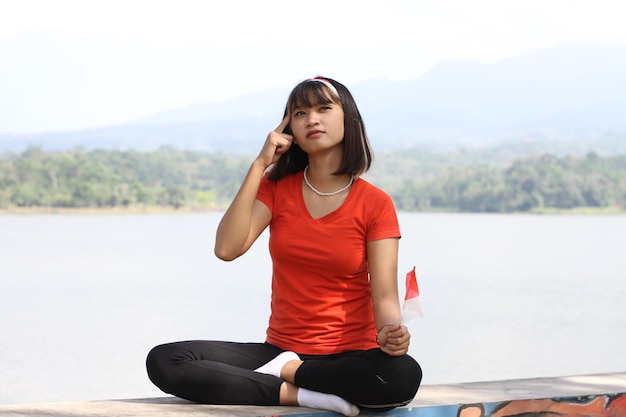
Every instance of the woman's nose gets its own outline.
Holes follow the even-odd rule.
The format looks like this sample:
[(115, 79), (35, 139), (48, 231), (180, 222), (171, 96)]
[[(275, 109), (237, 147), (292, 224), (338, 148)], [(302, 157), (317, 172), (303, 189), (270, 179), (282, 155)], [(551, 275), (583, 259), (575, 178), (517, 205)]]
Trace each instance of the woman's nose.
[(319, 122), (319, 118), (317, 114), (318, 113), (312, 112), (308, 114), (307, 122), (307, 126), (313, 126), (318, 124)]

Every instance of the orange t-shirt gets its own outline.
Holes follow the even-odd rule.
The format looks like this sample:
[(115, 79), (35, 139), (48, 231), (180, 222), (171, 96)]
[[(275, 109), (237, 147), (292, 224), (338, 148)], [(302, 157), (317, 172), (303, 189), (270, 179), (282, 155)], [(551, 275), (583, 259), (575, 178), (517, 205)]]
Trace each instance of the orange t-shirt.
[(287, 350), (303, 354), (331, 354), (345, 351), (376, 348), (376, 331), (371, 300), (366, 249), (366, 242), (387, 238), (400, 238), (400, 233), (396, 212), (391, 199), (386, 193), (362, 179), (355, 179), (348, 195), (339, 209), (319, 219), (313, 219), (306, 208), (302, 194), (303, 171), (273, 182), (263, 178), (257, 197), (273, 212), (270, 227), (269, 248), (273, 263), (271, 314), (267, 331), (267, 342)]

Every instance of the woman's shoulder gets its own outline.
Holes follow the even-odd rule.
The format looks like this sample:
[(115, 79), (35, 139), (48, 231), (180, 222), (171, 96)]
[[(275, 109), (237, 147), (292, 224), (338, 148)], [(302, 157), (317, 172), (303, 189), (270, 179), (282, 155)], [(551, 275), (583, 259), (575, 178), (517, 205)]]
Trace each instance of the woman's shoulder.
[(264, 175), (259, 189), (264, 193), (268, 193), (275, 197), (280, 195), (291, 194), (297, 190), (301, 183), (302, 171), (294, 173), (290, 173), (283, 177), (277, 180), (270, 179), (269, 172)]
[(398, 223), (395, 205), (390, 195), (382, 189), (366, 180), (359, 178), (357, 184), (359, 196), (354, 206), (360, 208), (354, 211), (360, 213), (361, 218), (366, 221), (368, 232), (368, 240), (374, 240), (387, 237), (395, 237), (400, 236)]
[(368, 212), (375, 213), (380, 211), (389, 209), (395, 206), (391, 197), (387, 192), (377, 186), (362, 178), (358, 178), (355, 182), (357, 183), (357, 197), (355, 203), (367, 210)]
[(387, 192), (363, 178), (361, 176), (356, 180), (362, 193), (365, 194), (369, 197), (375, 197), (387, 199), (391, 198)]
[(298, 171), (293, 173), (289, 173), (282, 177), (278, 179), (271, 179), (270, 175), (272, 171), (267, 171), (263, 176), (262, 181), (270, 184), (275, 187), (275, 186), (289, 184), (298, 181), (303, 176), (302, 171)]

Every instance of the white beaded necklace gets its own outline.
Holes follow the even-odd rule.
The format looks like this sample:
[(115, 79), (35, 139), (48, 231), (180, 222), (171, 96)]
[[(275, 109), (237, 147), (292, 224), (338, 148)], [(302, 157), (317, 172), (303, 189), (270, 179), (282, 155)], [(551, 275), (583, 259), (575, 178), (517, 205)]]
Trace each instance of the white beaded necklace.
[(344, 187), (336, 191), (332, 192), (322, 192), (318, 190), (314, 187), (312, 185), (309, 181), (307, 175), (307, 171), (309, 167), (308, 165), (307, 165), (304, 170), (304, 179), (307, 186), (315, 193), (321, 196), (331, 196), (336, 195), (350, 188), (350, 187), (353, 183), (354, 177), (352, 174), (349, 183)]

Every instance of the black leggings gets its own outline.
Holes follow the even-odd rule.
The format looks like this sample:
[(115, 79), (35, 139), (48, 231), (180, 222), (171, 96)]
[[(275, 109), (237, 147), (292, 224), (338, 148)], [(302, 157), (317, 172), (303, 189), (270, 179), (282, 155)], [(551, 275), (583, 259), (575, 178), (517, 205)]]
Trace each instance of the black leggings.
[[(279, 405), (279, 391), (283, 380), (274, 376), (259, 373), (252, 371), (271, 360), (284, 350), (266, 343), (244, 343), (213, 341), (188, 341), (161, 345), (151, 350), (147, 358), (147, 369), (149, 377), (154, 384), (165, 392), (191, 401), (208, 404), (257, 405)], [(304, 362), (295, 373), (295, 386), (319, 392), (334, 394), (362, 408), (389, 409), (407, 404), (414, 398), (422, 378), (422, 372), (418, 363), (408, 355), (393, 358), (378, 349), (353, 351), (332, 355), (299, 355)]]

